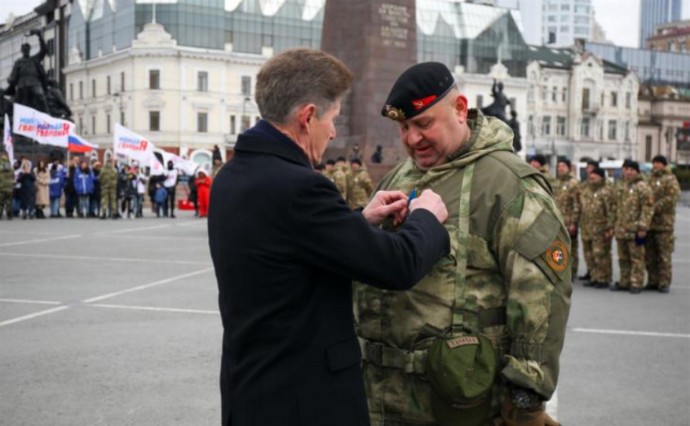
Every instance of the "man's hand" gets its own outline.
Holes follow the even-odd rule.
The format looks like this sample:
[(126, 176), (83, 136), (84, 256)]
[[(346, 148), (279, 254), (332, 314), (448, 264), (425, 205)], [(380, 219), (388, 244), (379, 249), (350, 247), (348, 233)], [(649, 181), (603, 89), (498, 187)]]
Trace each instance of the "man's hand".
[(506, 398), (503, 402), (501, 409), (501, 417), (504, 426), (560, 426), (560, 423), (553, 419), (545, 412), (543, 403), (539, 408), (533, 410), (521, 409), (514, 406), (510, 398)]
[(396, 226), (403, 222), (408, 213), (407, 202), (407, 197), (402, 191), (379, 191), (374, 196), (367, 206), (363, 209), (362, 214), (369, 223), (373, 225), (380, 225), (387, 217), (392, 216), (393, 220), (393, 225)]
[(638, 231), (637, 233), (637, 237), (641, 239), (644, 239), (646, 237), (647, 233), (646, 231)]
[(420, 208), (428, 210), (443, 224), (447, 220), (448, 214), (446, 207), (441, 197), (430, 189), (427, 189), (422, 192), (420, 196), (412, 201), (409, 206), (410, 212)]

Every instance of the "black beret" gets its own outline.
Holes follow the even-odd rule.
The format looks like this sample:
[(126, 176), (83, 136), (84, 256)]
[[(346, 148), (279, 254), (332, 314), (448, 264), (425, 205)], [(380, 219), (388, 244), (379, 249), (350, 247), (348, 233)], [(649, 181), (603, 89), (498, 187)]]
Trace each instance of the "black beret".
[(383, 116), (398, 121), (404, 121), (421, 113), (443, 98), (456, 83), (451, 72), (444, 64), (436, 62), (425, 62), (413, 66), (404, 71), (395, 82), (381, 111)]
[(357, 164), (361, 166), (362, 165), (362, 161), (358, 158), (354, 158), (349, 162), (352, 164)]
[(327, 159), (326, 163), (324, 164), (329, 165), (334, 165), (335, 163), (336, 162), (332, 159)]
[(564, 157), (562, 157), (558, 159), (558, 163), (564, 163), (569, 168), (571, 168), (571, 162), (568, 158)]
[(605, 173), (606, 172), (602, 169), (597, 167), (592, 172), (593, 174), (597, 174), (603, 178), (605, 179), (606, 178)]
[(656, 155), (652, 160), (652, 162), (658, 162), (664, 165), (664, 166), (668, 165), (668, 162), (665, 156), (661, 155)]
[(625, 159), (622, 167), (625, 168), (630, 168), (634, 169), (638, 172), (640, 171), (638, 162), (629, 159)]
[(544, 155), (540, 154), (536, 154), (530, 158), (530, 163), (531, 161), (535, 161), (537, 162), (542, 166), (544, 166), (546, 163), (546, 159)]
[(343, 156), (339, 156), (338, 158), (337, 156), (336, 163), (339, 162), (346, 162), (346, 158)]

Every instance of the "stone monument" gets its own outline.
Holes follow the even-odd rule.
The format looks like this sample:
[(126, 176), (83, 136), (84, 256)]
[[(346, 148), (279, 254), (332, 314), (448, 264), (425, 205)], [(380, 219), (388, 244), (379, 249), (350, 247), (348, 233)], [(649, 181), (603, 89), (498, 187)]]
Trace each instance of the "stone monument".
[(14, 102), (27, 106), (42, 112), (49, 112), (46, 100), (47, 76), (42, 64), (43, 59), (47, 53), (47, 47), (40, 31), (34, 29), (27, 35), (34, 35), (38, 37), (39, 41), (40, 49), (37, 54), (30, 56), (31, 47), (27, 42), (21, 45), (22, 56), (14, 62), (12, 71), (8, 80), (9, 85), (7, 91), (8, 94), (14, 95)]
[(342, 104), (340, 124), (336, 127), (337, 136), (326, 153), (326, 158), (348, 155), (356, 145), (363, 159), (369, 161), (377, 146), (382, 146), (379, 157), (387, 168), (407, 157), (399, 139), (398, 125), (382, 116), (381, 109), (394, 82), (405, 69), (417, 62), (416, 21), (416, 0), (327, 0), (325, 7), (322, 38), (322, 49), (343, 61), (353, 72), (355, 76), (352, 90)]

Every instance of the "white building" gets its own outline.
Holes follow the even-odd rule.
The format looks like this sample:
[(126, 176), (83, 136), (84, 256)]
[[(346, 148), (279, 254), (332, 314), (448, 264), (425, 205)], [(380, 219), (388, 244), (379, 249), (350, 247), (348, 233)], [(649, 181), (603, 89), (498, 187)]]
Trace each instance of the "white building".
[(146, 25), (131, 47), (85, 61), (81, 61), (82, 54), (74, 48), (70, 53), (69, 66), (65, 68), (66, 82), (66, 98), (73, 111), (78, 133), (103, 148), (112, 149), (114, 124), (118, 123), (147, 138), (158, 147), (184, 155), (201, 164), (211, 161), (211, 149), (217, 144), (223, 154), (234, 145), (237, 135), (259, 119), (259, 112), (253, 100), (253, 88), (256, 73), (272, 52), (267, 48), (264, 55), (233, 53), (230, 45), (226, 51), (178, 46), (161, 25), (153, 23)]
[(640, 143), (638, 149), (638, 159), (648, 162), (656, 155), (665, 155), (670, 162), (680, 164), (690, 164), (690, 151), (686, 149), (678, 149), (679, 129), (686, 127), (690, 124), (690, 98), (679, 96), (676, 90), (668, 86), (650, 87), (645, 85), (640, 92), (638, 104), (639, 114), (638, 136)]
[(535, 52), (535, 56), (543, 58), (529, 63), (527, 71), (529, 86), (527, 103), (528, 107), (527, 134), (523, 139), (523, 146), (527, 147), (529, 153), (541, 153), (550, 157), (553, 165), (557, 156), (566, 156), (572, 159), (584, 157), (620, 159), (639, 156), (637, 133), (638, 115), (637, 96), (639, 85), (637, 77), (631, 72), (599, 59), (590, 53), (577, 53), (569, 49), (532, 48)]

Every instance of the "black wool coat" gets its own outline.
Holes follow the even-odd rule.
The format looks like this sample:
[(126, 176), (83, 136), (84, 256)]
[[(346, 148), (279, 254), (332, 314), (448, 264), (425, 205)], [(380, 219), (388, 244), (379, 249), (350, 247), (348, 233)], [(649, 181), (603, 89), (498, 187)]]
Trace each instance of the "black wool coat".
[(370, 424), (360, 366), (361, 354), (355, 333), (352, 306), (352, 279), (383, 288), (403, 290), (411, 288), (449, 248), (449, 236), (443, 227), (430, 212), (420, 209), (413, 212), (397, 232), (387, 232), (370, 225), (360, 212), (350, 210), (331, 181), (314, 171), (303, 151), (290, 139), (265, 121), (260, 121), (255, 127), (239, 136), (233, 159), (220, 170), (212, 185), (208, 223), (209, 243), (219, 289), (219, 303), (224, 330), (221, 367), (222, 425), (227, 426), (356, 426)]

